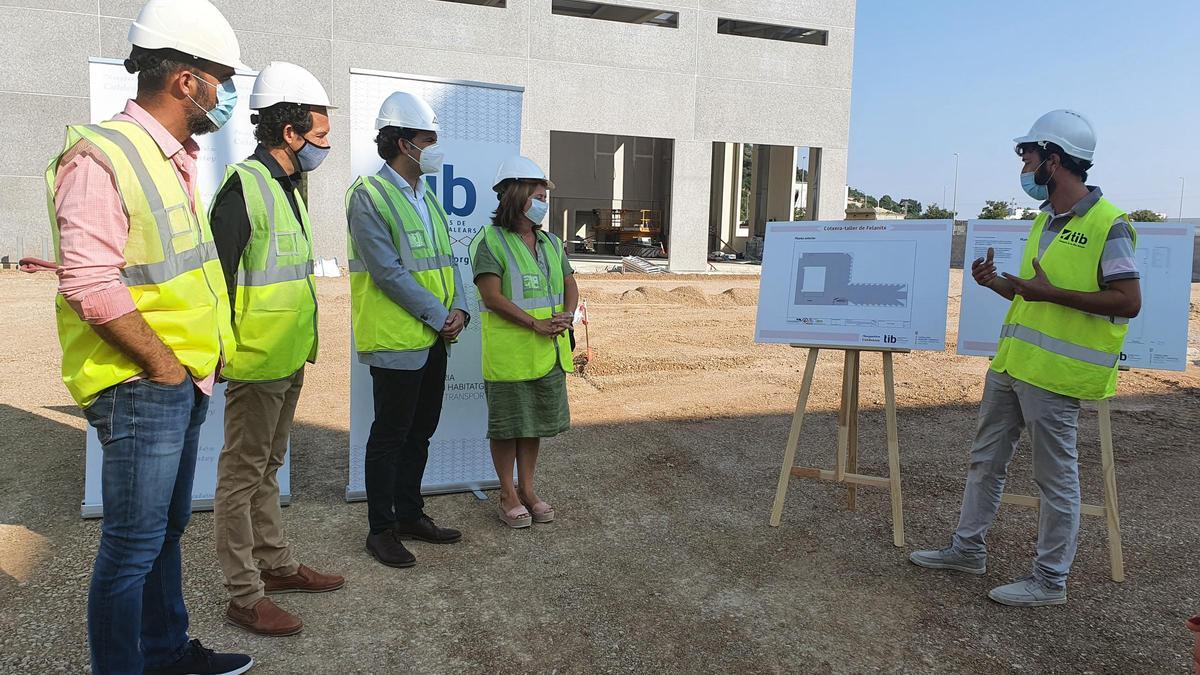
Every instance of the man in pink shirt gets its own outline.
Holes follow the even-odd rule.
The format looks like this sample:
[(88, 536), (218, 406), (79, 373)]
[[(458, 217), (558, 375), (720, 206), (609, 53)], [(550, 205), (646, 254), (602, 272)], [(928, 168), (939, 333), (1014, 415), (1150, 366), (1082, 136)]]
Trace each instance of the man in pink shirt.
[(215, 653), (188, 637), (188, 613), (183, 602), (180, 539), (189, 519), (198, 438), (226, 341), (230, 339), (228, 298), (204, 208), (198, 198), (195, 135), (216, 131), (230, 116), (237, 96), (231, 81), (236, 68), (243, 68), (236, 36), (226, 20), (207, 0), (149, 0), (130, 29), (132, 52), (125, 68), (138, 74), (138, 93), (121, 114), (102, 124), (68, 127), (65, 150), (49, 164), (47, 178), (60, 282), (57, 313), (64, 381), (103, 443), (102, 486), (104, 521), (88, 599), (88, 629), (93, 673), (242, 674), (254, 664), (248, 655)]

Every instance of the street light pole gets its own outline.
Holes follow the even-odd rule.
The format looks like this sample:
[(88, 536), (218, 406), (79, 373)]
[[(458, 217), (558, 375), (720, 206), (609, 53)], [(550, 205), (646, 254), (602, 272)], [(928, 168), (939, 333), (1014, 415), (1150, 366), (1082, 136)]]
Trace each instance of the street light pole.
[(1182, 217), (1184, 198), (1185, 181), (1184, 177), (1178, 177), (1181, 182), (1180, 194), (1179, 217), (1180, 222), (1182, 222), (1183, 217)]
[(953, 195), (952, 220), (957, 220), (957, 190), (959, 167), (959, 153), (955, 152), (954, 154), (955, 158), (955, 173)]

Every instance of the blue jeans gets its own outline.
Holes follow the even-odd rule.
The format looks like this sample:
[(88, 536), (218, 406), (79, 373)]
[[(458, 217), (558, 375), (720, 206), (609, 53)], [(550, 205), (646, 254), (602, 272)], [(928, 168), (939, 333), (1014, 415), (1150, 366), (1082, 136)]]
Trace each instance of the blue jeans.
[(188, 615), (183, 601), (180, 540), (191, 514), (191, 497), (200, 428), (206, 416), (209, 398), (197, 390), (190, 377), (176, 387), (142, 380), (121, 384), (104, 391), (84, 412), (90, 424), (96, 429), (103, 448), (102, 478), (103, 526), (88, 598), (88, 630), (94, 674), (136, 673), (174, 663), (185, 651), (188, 644)]

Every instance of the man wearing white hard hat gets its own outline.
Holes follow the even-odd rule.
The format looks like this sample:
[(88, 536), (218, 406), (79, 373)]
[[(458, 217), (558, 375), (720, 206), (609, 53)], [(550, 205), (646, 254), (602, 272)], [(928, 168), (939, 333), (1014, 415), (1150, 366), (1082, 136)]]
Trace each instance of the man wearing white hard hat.
[(235, 350), (227, 354), (222, 376), (226, 379), (225, 442), (219, 459), (214, 504), (216, 549), (231, 599), (226, 609), (226, 621), (254, 633), (269, 636), (293, 635), (304, 627), (300, 618), (278, 607), (266, 594), (333, 591), (344, 585), (342, 576), (323, 574), (299, 563), (284, 534), (277, 476), (288, 449), (293, 419), (303, 383), (305, 363), (315, 362), (317, 350), (317, 300), (313, 271), (312, 224), (299, 188), (304, 173), (316, 170), (330, 150), (329, 97), (318, 79), (299, 65), (275, 61), (258, 73), (250, 99), (258, 145), (251, 157), (227, 167), (225, 179), (214, 200), (210, 221), (229, 292)]
[(93, 673), (242, 673), (254, 664), (247, 655), (215, 653), (188, 636), (188, 613), (183, 600), (180, 539), (189, 520), (199, 435), (222, 354), (233, 349), (226, 287), (196, 183), (198, 147), (192, 136), (216, 131), (231, 116), (237, 96), (232, 81), (235, 69), (244, 68), (236, 35), (224, 17), (206, 0), (149, 0), (128, 31), (132, 49), (125, 68), (138, 76), (137, 96), (112, 121), (68, 128), (65, 150), (51, 161), (46, 174), (60, 281), (56, 315), (63, 351), (62, 378), (103, 444), (102, 485), (104, 520), (88, 598), (88, 630)]
[[(574, 371), (569, 331), (578, 301), (578, 288), (561, 239), (541, 229), (549, 208), (547, 191), (555, 187), (541, 168), (529, 158), (514, 156), (501, 163), (493, 187), (499, 202), (490, 224), (480, 229), (470, 244), (472, 266), (481, 306), (482, 366), (488, 410), (488, 437), (501, 491), (498, 518), (508, 526), (517, 529), (555, 521), (555, 509), (535, 493), (534, 480), (541, 439), (552, 437), (569, 430), (570, 420), (565, 374)], [(513, 484), (514, 467), (518, 484)]]
[(433, 110), (422, 98), (407, 92), (394, 92), (382, 104), (375, 124), (377, 152), (384, 162), (377, 173), (356, 179), (347, 194), (353, 336), (359, 361), (371, 369), (375, 416), (366, 446), (364, 469), (370, 528), (365, 547), (381, 564), (393, 567), (412, 567), (416, 559), (401, 541), (411, 539), (440, 544), (459, 542), (460, 531), (437, 526), (424, 510), (421, 488), (430, 441), (439, 423), (444, 392), (449, 343), (454, 342), (469, 320), (462, 281), (453, 257), (446, 212), (422, 177), (441, 171), (442, 153), (438, 146), (439, 123)]
[(971, 264), (974, 280), (1012, 302), (1001, 331), (998, 350), (988, 372), (957, 530), (948, 548), (913, 552), (911, 562), (924, 567), (985, 574), (987, 552), (985, 536), (999, 508), (1007, 471), (1023, 429), (1028, 429), (1032, 447), (1033, 475), (1040, 491), (1040, 518), (1036, 557), (1030, 575), (991, 590), (988, 597), (1004, 605), (1031, 607), (1066, 603), (1066, 582), (1076, 550), (1080, 511), (1077, 436), (1080, 401), (1105, 399), (1116, 394), (1117, 366), (1130, 319), (1140, 313), (1140, 282), (1134, 256), (1136, 234), (1125, 212), (1104, 198), (1099, 187), (1085, 185), (1097, 142), (1091, 122), (1073, 110), (1054, 110), (1038, 119), (1027, 135), (1014, 139), (1023, 165), (1020, 181), (1025, 193), (1043, 203), (1029, 235), (1018, 275), (997, 275), (992, 249)]

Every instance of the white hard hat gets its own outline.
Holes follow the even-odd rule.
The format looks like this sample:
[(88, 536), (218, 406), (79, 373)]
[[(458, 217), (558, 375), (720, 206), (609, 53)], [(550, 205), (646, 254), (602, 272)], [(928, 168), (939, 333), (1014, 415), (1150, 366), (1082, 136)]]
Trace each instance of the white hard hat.
[(1059, 146), (1070, 156), (1090, 162), (1092, 161), (1096, 145), (1096, 135), (1092, 124), (1081, 114), (1073, 110), (1059, 109), (1042, 115), (1033, 125), (1027, 135), (1013, 139), (1016, 144), (1050, 142)]
[(381, 106), (375, 125), (376, 130), (389, 126), (403, 128), (436, 132), (440, 130), (436, 114), (426, 101), (418, 96), (407, 92), (397, 91), (388, 96)]
[(545, 182), (548, 189), (554, 189), (554, 185), (539, 166), (532, 160), (523, 156), (513, 156), (506, 159), (500, 164), (493, 187), (496, 191), (505, 180), (514, 179), (531, 179)]
[(297, 65), (285, 62), (272, 62), (257, 75), (249, 101), (249, 107), (253, 110), (265, 109), (278, 103), (292, 103), (333, 108), (325, 89), (317, 78), (305, 69)]
[(143, 7), (130, 29), (128, 37), (131, 44), (148, 50), (171, 49), (235, 69), (250, 70), (241, 60), (239, 43), (233, 29), (220, 11), (207, 0), (149, 0)]

